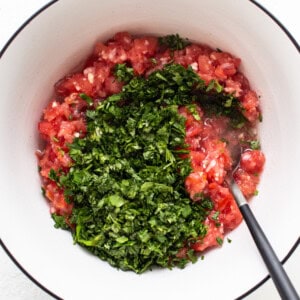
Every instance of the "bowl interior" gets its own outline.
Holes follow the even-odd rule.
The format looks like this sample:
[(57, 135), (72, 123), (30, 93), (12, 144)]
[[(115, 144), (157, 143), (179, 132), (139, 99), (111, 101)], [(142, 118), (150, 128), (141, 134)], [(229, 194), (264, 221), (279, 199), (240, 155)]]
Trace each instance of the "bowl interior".
[(53, 92), (53, 84), (79, 64), (90, 52), (95, 41), (108, 39), (116, 32), (125, 30), (135, 34), (149, 34), (160, 35), (176, 33), (193, 40), (226, 50), (242, 59), (242, 69), (261, 98), (263, 121), (260, 127), (260, 137), (267, 160), (258, 195), (251, 203), (252, 208), (279, 256), (282, 260), (299, 236), (300, 221), (298, 217), (297, 186), (300, 144), (295, 135), (300, 130), (300, 109), (297, 77), (300, 68), (299, 53), (279, 27), (250, 1), (186, 0), (147, 1), (135, 0), (125, 2), (120, 0), (100, 1), (94, 0), (82, 1), (58, 1), (44, 11), (25, 27), (5, 52), (0, 63), (0, 80), (2, 84), (0, 128), (2, 141), (0, 152), (2, 158), (0, 226), (1, 238), (15, 257), (28, 272), (50, 290), (66, 299), (76, 299), (99, 294), (115, 299), (127, 293), (131, 295), (131, 299), (161, 297), (167, 296), (177, 299), (194, 294), (195, 287), (200, 287), (202, 295), (210, 295), (212, 283), (219, 288), (213, 291), (215, 298), (232, 299), (242, 294), (264, 277), (267, 273), (244, 223), (229, 235), (233, 243), (224, 243), (222, 249), (208, 252), (204, 260), (180, 270), (155, 270), (139, 276), (129, 272), (118, 271), (72, 244), (70, 233), (54, 229), (47, 204), (41, 194), (35, 152), (40, 146), (37, 130), (37, 123)]

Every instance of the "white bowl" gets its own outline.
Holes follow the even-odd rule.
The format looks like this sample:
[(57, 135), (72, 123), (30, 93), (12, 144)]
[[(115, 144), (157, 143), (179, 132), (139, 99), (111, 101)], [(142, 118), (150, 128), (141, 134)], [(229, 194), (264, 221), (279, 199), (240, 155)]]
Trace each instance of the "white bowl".
[(300, 141), (296, 135), (300, 133), (299, 74), (300, 67), (299, 46), (291, 41), (284, 31), (262, 10), (250, 1), (188, 0), (160, 0), (144, 1), (140, 0), (78, 1), (54, 1), (31, 20), (3, 51), (0, 66), (1, 97), (0, 126), (1, 145), (0, 149), (1, 165), (0, 235), (2, 242), (20, 265), (41, 285), (59, 297), (66, 299), (88, 299), (92, 298), (115, 299), (122, 298), (129, 299), (181, 299), (191, 297), (211, 299), (231, 299), (240, 296), (266, 276), (267, 272), (245, 225), (241, 225), (228, 236), (234, 241), (230, 244), (224, 243), (222, 249), (208, 252), (204, 260), (180, 270), (159, 270), (140, 275), (116, 270), (72, 243), (70, 233), (54, 229), (47, 204), (40, 192), (40, 180), (37, 170), (37, 163), (34, 153), (39, 147), (37, 123), (53, 91), (52, 85), (87, 56), (96, 40), (105, 40), (116, 32), (127, 30), (134, 34), (150, 34), (161, 35), (173, 33), (226, 50), (242, 58), (242, 69), (260, 95), (264, 119), (260, 129), (260, 136), (267, 161), (259, 189), (260, 193), (251, 203), (252, 208), (270, 240), (280, 259), (284, 258), (299, 237), (300, 220), (299, 215), (299, 193)]

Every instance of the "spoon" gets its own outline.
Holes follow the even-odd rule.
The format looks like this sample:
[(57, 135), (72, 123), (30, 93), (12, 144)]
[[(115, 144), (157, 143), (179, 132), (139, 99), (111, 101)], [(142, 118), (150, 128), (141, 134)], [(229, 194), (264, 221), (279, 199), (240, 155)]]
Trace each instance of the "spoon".
[[(236, 165), (233, 169), (230, 180), (229, 187), (232, 193), (242, 215), (246, 223), (254, 241), (262, 257), (272, 279), (282, 299), (287, 300), (300, 300), (299, 296), (281, 264), (270, 243), (264, 233), (262, 229), (257, 221), (239, 187), (235, 181), (233, 175), (239, 165), (239, 159), (235, 160)], [(241, 154), (239, 152), (239, 157)]]

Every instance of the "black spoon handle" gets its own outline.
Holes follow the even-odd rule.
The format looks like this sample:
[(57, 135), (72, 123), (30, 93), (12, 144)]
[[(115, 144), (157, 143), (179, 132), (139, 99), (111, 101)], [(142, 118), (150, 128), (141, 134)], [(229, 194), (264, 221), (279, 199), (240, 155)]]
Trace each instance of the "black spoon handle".
[(241, 212), (248, 227), (254, 240), (261, 255), (269, 271), (269, 273), (282, 299), (287, 300), (300, 300), (299, 296), (281, 264), (272, 247), (252, 212), (250, 208), (236, 183), (234, 181), (231, 185), (232, 192)]

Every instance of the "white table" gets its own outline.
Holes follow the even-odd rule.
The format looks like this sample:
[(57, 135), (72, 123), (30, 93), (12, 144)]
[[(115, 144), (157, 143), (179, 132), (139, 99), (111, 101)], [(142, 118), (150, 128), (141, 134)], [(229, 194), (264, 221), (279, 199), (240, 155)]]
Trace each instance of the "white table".
[[(0, 247), (0, 299), (7, 300), (50, 300), (52, 298), (33, 283), (19, 270)], [(1, 0), (0, 9), (0, 50), (6, 42), (19, 26), (37, 10), (49, 1), (46, 0)], [(256, 0), (266, 8), (281, 21), (300, 44), (300, 20), (299, 16), (300, 8), (300, 0)], [(299, 247), (285, 265), (285, 269), (300, 292), (300, 247)], [(271, 280), (268, 280), (265, 284), (246, 298), (248, 300), (273, 300), (280, 299)], [(246, 0), (236, 0), (239, 1), (248, 1)]]

